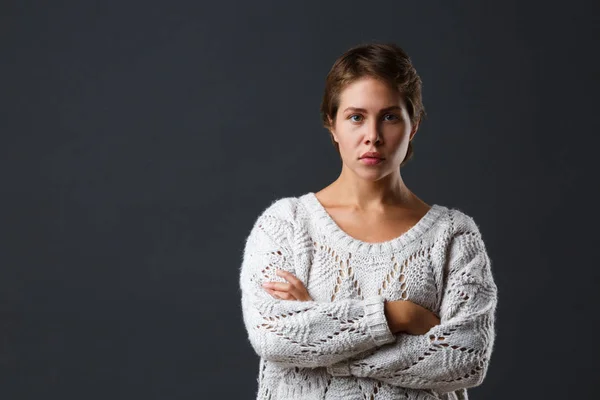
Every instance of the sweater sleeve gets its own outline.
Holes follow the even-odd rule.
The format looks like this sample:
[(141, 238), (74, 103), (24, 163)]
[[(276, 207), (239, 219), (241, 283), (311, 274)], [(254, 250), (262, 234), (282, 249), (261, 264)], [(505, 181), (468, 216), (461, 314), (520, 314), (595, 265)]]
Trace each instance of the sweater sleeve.
[(277, 362), (284, 366), (313, 367), (328, 366), (364, 351), (394, 341), (395, 337), (390, 330), (384, 313), (383, 304), (384, 298), (380, 296), (371, 296), (363, 300), (345, 299), (332, 302), (302, 301), (275, 299), (261, 286), (264, 281), (274, 281), (287, 282), (275, 273), (276, 268), (289, 271), (301, 280), (303, 274), (297, 272), (294, 263), (292, 226), (289, 222), (269, 213), (268, 209), (259, 216), (246, 240), (240, 274), (241, 301), (244, 324), (252, 347), (259, 356), (267, 360)]
[(332, 375), (343, 376), (350, 375), (373, 378), (393, 385), (417, 389), (433, 389), (442, 392), (448, 392), (480, 385), (486, 375), (495, 338), (494, 324), (497, 301), (497, 287), (493, 279), (490, 261), (479, 231), (472, 218), (467, 217), (462, 230), (452, 235), (447, 256), (447, 277), (440, 309), (440, 323), (424, 335), (398, 334), (396, 341), (357, 357), (342, 361), (327, 368)]

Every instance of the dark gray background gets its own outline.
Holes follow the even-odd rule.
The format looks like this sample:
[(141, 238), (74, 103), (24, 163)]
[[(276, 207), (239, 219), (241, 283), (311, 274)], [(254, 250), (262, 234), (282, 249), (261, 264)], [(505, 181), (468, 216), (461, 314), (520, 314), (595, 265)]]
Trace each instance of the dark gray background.
[(592, 399), (598, 372), (598, 241), (597, 228), (598, 42), (598, 9), (591, 2), (445, 1), (248, 2), (148, 1), (109, 2), (70, 1), (34, 2), (3, 1), (1, 9), (0, 282), (0, 399), (254, 399), (259, 360), (251, 348), (242, 323), (238, 279), (243, 243), (257, 215), (275, 199), (319, 190), (337, 177), (341, 165), (317, 114), (325, 77), (334, 59), (354, 44), (372, 41), (394, 41), (408, 52), (424, 82), (424, 102), (428, 115), (415, 138), (415, 157), (402, 171), (407, 185), (425, 201), (457, 208), (474, 217), (483, 233), (499, 288), (498, 337), (485, 384), (469, 391), (473, 399)]

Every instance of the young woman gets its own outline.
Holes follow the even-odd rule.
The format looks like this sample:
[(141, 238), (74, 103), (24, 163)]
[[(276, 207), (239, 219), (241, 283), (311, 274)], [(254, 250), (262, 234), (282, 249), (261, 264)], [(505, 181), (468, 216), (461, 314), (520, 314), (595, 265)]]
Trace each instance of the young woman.
[(342, 168), (339, 177), (324, 189), (299, 196), (276, 199), (259, 215), (246, 240), (240, 274), (240, 282), (243, 318), (251, 345), (260, 357), (257, 399), (468, 399), (467, 388), (480, 385), (486, 375), (495, 339), (494, 321), (497, 302), (497, 289), (482, 236), (473, 218), (456, 209), (436, 204), (428, 205), (411, 191), (402, 180), (401, 169), (413, 154), (412, 142), (425, 112), (421, 98), (421, 81), (405, 51), (393, 44), (368, 44), (350, 49), (337, 60), (328, 74), (321, 110), (322, 119), (341, 158)]

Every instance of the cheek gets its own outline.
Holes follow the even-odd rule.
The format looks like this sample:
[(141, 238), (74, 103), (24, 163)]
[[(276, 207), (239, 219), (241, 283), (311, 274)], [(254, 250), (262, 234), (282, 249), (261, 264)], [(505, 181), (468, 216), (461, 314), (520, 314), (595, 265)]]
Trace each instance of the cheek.
[(356, 148), (361, 146), (362, 142), (360, 137), (361, 136), (357, 134), (347, 133), (339, 137), (339, 146), (349, 151), (351, 151)]
[(406, 124), (402, 124), (397, 126), (390, 126), (384, 134), (388, 142), (392, 142), (397, 145), (404, 141), (408, 141), (410, 134), (411, 126)]
[(360, 144), (360, 132), (355, 129), (351, 129), (354, 128), (346, 126), (342, 123), (342, 124), (338, 125), (337, 138), (339, 145), (344, 148), (353, 147), (358, 143)]

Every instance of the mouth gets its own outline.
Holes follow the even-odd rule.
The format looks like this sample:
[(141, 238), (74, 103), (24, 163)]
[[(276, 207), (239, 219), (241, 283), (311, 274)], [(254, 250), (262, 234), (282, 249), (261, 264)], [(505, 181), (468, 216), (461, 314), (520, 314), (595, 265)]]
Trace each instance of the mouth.
[(364, 157), (360, 158), (360, 160), (363, 164), (370, 165), (375, 165), (380, 164), (384, 160), (383, 158), (373, 157)]
[(384, 158), (382, 154), (380, 152), (376, 151), (369, 151), (364, 153), (363, 153), (360, 158), (373, 158), (382, 159)]

